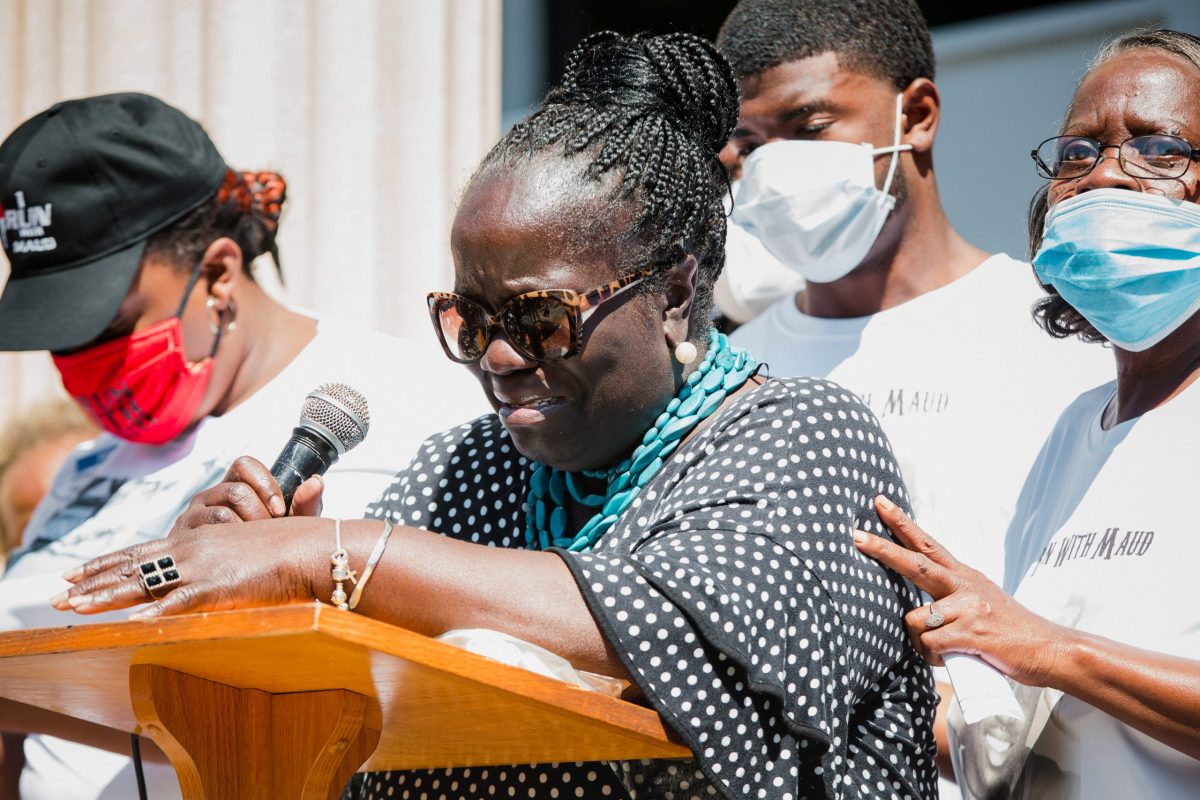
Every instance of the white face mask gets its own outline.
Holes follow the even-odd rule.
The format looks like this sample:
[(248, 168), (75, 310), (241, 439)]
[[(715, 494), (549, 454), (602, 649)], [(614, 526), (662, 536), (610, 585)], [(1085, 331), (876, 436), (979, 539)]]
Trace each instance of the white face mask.
[[(870, 143), (856, 144), (820, 141), (781, 141), (760, 146), (746, 159), (735, 197), (732, 221), (757, 237), (780, 262), (802, 275), (809, 282), (826, 283), (838, 280), (856, 268), (868, 254), (896, 201), (890, 192), (900, 150), (912, 150), (912, 145), (900, 143), (902, 96), (897, 94), (894, 145), (875, 149)], [(882, 190), (875, 186), (874, 157), (886, 153), (893, 154)]]

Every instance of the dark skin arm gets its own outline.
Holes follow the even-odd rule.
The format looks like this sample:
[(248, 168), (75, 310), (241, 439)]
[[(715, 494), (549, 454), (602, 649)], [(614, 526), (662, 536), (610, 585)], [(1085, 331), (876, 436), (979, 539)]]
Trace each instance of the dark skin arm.
[(14, 733), (0, 733), (0, 797), (19, 797), (20, 776), (25, 762), (23, 750), (24, 734)]
[(979, 656), (1004, 674), (1025, 685), (1054, 688), (1079, 699), (1192, 758), (1200, 759), (1200, 662), (1140, 649), (1053, 623), (1023, 607), (981, 573), (961, 563), (890, 501), (881, 497), (876, 500), (877, 513), (902, 545), (857, 531), (857, 548), (904, 576), (933, 597), (946, 622), (934, 630), (924, 625), (929, 609), (920, 607), (906, 614), (905, 621), (915, 646), (931, 664), (941, 665), (944, 653), (961, 653)]
[[(179, 565), (183, 583), (136, 614), (134, 618), (330, 599), (334, 587), (329, 568), (335, 541), (333, 520), (301, 516), (276, 517), (278, 488), (263, 464), (244, 457), (232, 466), (225, 482), (198, 495), (167, 538), (127, 548), (88, 562), (65, 576), (75, 586), (51, 601), (58, 609), (93, 613), (136, 605), (150, 600), (135, 575), (136, 564), (170, 553)], [(409, 527), (397, 526), (355, 612), (432, 636), (457, 628), (492, 628), (551, 650), (582, 669), (628, 680), (627, 672), (603, 637), (565, 563), (554, 553), (484, 547)], [(382, 521), (352, 520), (341, 523), (341, 537), (352, 569), (361, 571), (383, 529)], [(309, 481), (293, 502), (293, 512), (312, 510), (319, 504), (319, 482)]]

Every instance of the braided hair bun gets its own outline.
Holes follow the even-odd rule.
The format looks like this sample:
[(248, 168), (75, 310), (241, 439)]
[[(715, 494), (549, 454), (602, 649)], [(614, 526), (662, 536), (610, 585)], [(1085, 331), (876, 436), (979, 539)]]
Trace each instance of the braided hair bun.
[(738, 120), (738, 89), (729, 64), (710, 42), (692, 34), (622, 36), (608, 31), (586, 38), (568, 55), (563, 82), (549, 91), (541, 108), (515, 126), (487, 156), (475, 176), (527, 159), (554, 146), (564, 159), (584, 158), (583, 178), (598, 181), (611, 174), (617, 176), (617, 198), (637, 205), (635, 239), (646, 247), (643, 263), (678, 260), (692, 253), (699, 265), (691, 338), (703, 339), (711, 323), (712, 288), (724, 263), (726, 173), (717, 158)]
[(601, 109), (623, 107), (663, 116), (715, 157), (731, 136), (738, 119), (738, 90), (730, 68), (712, 44), (697, 36), (685, 33), (657, 36), (622, 37), (614, 32), (602, 32), (586, 38), (569, 54), (562, 86), (550, 92), (545, 103), (575, 103)]

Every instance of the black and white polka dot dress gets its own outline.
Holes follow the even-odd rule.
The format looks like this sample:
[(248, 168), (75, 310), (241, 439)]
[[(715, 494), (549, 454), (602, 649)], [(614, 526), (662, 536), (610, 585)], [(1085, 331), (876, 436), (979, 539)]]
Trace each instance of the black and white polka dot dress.
[[(561, 553), (605, 636), (649, 701), (695, 755), (695, 760), (534, 765), (369, 774), (351, 793), (363, 798), (666, 798), (935, 798), (936, 788), (932, 723), (937, 700), (930, 673), (908, 642), (901, 617), (920, 600), (911, 585), (856, 552), (851, 529), (884, 532), (871, 506), (878, 492), (907, 505), (905, 490), (888, 444), (873, 415), (851, 393), (827, 381), (798, 378), (769, 381), (730, 404), (671, 458), (591, 553)], [(368, 515), (498, 547), (523, 547), (525, 494), (530, 466), (516, 451), (496, 416), (487, 416), (432, 438)]]

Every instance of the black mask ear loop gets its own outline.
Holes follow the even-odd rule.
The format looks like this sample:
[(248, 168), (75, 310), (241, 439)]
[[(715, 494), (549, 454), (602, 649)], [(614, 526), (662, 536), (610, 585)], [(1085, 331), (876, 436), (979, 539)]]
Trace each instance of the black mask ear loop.
[[(200, 277), (203, 265), (203, 256), (197, 262), (191, 273), (181, 301), (174, 316), (182, 321), (182, 316), (192, 292)], [(223, 331), (219, 324), (214, 331), (215, 337), (212, 347), (210, 351), (209, 358), (215, 356)]]

